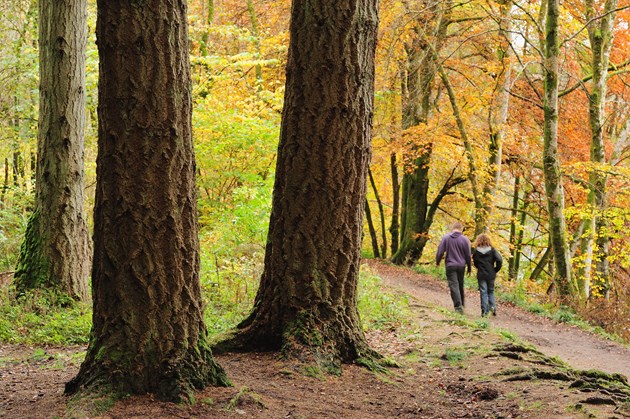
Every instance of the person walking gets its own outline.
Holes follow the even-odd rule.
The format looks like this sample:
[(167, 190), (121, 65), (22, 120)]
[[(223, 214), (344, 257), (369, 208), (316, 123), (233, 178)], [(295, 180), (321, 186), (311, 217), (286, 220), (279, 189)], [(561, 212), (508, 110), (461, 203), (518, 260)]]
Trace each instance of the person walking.
[(481, 307), (481, 315), (486, 316), (491, 313), (496, 316), (496, 303), (494, 293), (496, 274), (502, 267), (502, 258), (498, 251), (493, 247), (490, 239), (487, 234), (481, 234), (476, 237), (475, 244), (475, 248), (473, 252), (473, 261), (474, 265), (477, 269), (477, 279), (479, 288)]
[(446, 278), (449, 286), (450, 294), (455, 310), (462, 315), (465, 304), (464, 281), (465, 269), (470, 274), (472, 269), (471, 260), (471, 244), (469, 239), (463, 235), (463, 224), (458, 221), (451, 225), (451, 232), (443, 236), (437, 250), (436, 257), (436, 266), (439, 266), (443, 257), (445, 261)]

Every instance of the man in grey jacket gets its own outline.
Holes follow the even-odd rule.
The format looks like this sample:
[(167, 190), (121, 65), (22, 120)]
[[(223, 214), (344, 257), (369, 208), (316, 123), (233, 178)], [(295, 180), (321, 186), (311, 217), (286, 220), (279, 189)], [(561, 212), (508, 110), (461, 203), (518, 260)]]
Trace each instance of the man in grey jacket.
[(451, 227), (451, 232), (445, 235), (440, 242), (436, 255), (436, 266), (439, 266), (443, 256), (445, 260), (446, 274), (452, 300), (456, 311), (463, 314), (463, 308), (465, 303), (464, 288), (464, 277), (466, 268), (469, 275), (471, 272), (471, 244), (469, 239), (463, 235), (463, 224), (457, 220)]

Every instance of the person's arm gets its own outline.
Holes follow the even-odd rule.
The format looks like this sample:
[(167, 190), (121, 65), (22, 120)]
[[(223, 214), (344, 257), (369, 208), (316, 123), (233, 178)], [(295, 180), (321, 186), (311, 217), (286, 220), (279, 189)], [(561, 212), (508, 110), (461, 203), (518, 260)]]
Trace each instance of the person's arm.
[(436, 253), (436, 266), (439, 266), (441, 260), (444, 255), (446, 249), (445, 248), (445, 240), (443, 237), (438, 247), (438, 249)]
[(468, 274), (471, 274), (472, 270), (472, 266), (471, 259), (472, 259), (471, 252), (471, 244), (469, 240), (467, 238), (466, 255), (466, 260), (468, 272)]
[(503, 261), (501, 256), (499, 252), (495, 249), (492, 250), (494, 250), (495, 258), (495, 265), (494, 269), (496, 273), (497, 272), (501, 269)]

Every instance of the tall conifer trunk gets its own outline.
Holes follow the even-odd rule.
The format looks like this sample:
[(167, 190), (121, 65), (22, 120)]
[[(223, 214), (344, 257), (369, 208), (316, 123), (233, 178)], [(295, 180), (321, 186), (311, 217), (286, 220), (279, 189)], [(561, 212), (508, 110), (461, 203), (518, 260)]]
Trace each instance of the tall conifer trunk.
[(83, 0), (39, 1), (40, 94), (35, 201), (35, 209), (29, 220), (25, 237), (21, 249), (15, 274), (15, 283), (19, 290), (47, 287), (55, 289), (77, 299), (88, 299), (87, 282), (90, 268), (91, 244), (84, 208), (84, 179), (83, 164), (86, 98), (85, 94), (85, 55), (87, 35), (87, 2)]
[(94, 221), (95, 256), (92, 275), (94, 308), (91, 338), (86, 357), (77, 376), (66, 387), (67, 392), (74, 392), (82, 387), (107, 386), (117, 392), (140, 394), (155, 393), (162, 399), (178, 401), (193, 390), (212, 384), (225, 384), (226, 380), (222, 370), (214, 361), (207, 345), (199, 280), (199, 251), (194, 159), (191, 126), (191, 98), (186, 5), (185, 1), (151, 0), (139, 3), (116, 0), (98, 0), (97, 30), (100, 64), (99, 95), (99, 128), (96, 199)]
[(327, 367), (337, 368), (339, 361), (350, 361), (376, 356), (368, 347), (362, 330), (357, 308), (357, 286), (360, 263), (360, 247), (369, 159), (373, 108), (374, 64), (378, 0), (341, 0), (333, 2), (325, 0), (295, 0), (292, 5), (285, 99), (268, 239), (266, 249), (264, 270), (252, 313), (240, 326), (235, 337), (221, 346), (244, 350), (283, 349), (285, 353), (302, 358), (310, 354)]

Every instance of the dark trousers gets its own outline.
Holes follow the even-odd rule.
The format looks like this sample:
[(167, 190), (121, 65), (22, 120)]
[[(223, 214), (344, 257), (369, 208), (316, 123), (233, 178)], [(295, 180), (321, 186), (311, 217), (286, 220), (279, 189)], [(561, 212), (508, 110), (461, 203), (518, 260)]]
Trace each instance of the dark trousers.
[(454, 306), (457, 311), (462, 312), (465, 301), (464, 286), (464, 282), (465, 266), (451, 266), (446, 268), (446, 277), (448, 282), (450, 293)]

